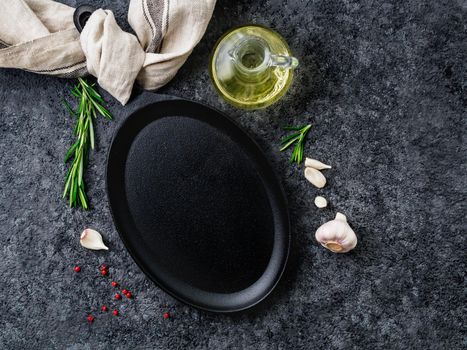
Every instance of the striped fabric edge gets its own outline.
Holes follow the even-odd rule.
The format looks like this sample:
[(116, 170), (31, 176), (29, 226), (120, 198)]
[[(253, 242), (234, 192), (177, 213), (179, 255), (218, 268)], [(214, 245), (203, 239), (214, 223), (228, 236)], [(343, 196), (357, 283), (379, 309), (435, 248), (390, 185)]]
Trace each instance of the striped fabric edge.
[(82, 61), (66, 66), (40, 70), (24, 69), (26, 71), (35, 73), (39, 74), (43, 74), (56, 75), (61, 77), (70, 78), (82, 76), (87, 74), (87, 66), (86, 61)]
[(151, 29), (152, 39), (147, 48), (146, 47), (146, 52), (151, 53), (155, 53), (159, 51), (162, 41), (164, 32), (166, 31), (168, 23), (169, 4), (169, 0), (142, 0), (143, 13), (146, 21)]

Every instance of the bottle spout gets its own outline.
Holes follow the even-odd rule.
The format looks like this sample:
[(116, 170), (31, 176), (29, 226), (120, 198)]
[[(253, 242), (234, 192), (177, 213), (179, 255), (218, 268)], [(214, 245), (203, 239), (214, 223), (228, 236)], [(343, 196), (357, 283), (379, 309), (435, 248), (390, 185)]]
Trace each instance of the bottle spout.
[(280, 67), (286, 69), (294, 69), (298, 66), (299, 62), (298, 59), (292, 56), (281, 55), (277, 55), (271, 54), (270, 58), (270, 66)]

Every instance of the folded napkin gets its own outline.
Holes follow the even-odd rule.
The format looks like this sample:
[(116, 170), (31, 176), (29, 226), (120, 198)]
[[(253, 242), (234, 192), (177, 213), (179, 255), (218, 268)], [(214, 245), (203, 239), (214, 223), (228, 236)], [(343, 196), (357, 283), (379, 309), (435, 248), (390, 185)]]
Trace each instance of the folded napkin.
[(213, 12), (215, 0), (130, 0), (128, 20), (136, 35), (125, 32), (118, 26), (112, 11), (99, 9), (91, 15), (80, 35), (73, 22), (74, 8), (51, 0), (0, 0), (0, 67), (21, 69), (37, 73), (65, 77), (76, 77), (91, 74), (97, 78), (100, 85), (124, 105), (128, 102), (135, 81), (145, 89), (153, 90), (161, 87), (172, 79), (203, 35)]

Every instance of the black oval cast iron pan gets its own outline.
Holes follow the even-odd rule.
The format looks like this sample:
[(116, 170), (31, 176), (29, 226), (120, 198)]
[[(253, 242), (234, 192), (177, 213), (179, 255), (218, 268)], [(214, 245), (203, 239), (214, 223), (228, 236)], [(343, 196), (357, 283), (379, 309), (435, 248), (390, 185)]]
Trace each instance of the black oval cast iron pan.
[(127, 117), (116, 132), (109, 151), (107, 169), (107, 191), (111, 210), (117, 230), (128, 251), (145, 274), (165, 291), (183, 302), (202, 309), (218, 312), (231, 312), (243, 310), (257, 304), (269, 294), (278, 282), (285, 267), (289, 251), (289, 218), (283, 190), (272, 168), (260, 148), (246, 132), (226, 115), (202, 104), (172, 97), (143, 93), (126, 108)]

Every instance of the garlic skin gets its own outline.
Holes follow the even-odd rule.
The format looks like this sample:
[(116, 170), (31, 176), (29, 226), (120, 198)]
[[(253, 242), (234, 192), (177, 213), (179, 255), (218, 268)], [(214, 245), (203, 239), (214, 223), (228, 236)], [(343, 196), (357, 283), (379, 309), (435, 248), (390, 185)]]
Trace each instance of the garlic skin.
[(305, 167), (310, 167), (319, 170), (327, 169), (331, 169), (332, 167), (317, 160), (309, 158), (306, 158), (305, 161)]
[(310, 167), (306, 167), (304, 173), (306, 179), (311, 183), (318, 188), (322, 188), (324, 187), (326, 183), (326, 179), (322, 173), (318, 170)]
[(106, 250), (110, 249), (103, 243), (103, 240), (101, 234), (97, 231), (92, 229), (86, 229), (81, 233), (80, 240), (80, 245), (88, 249), (95, 250)]
[(314, 202), (315, 206), (319, 208), (323, 208), (327, 207), (327, 201), (324, 197), (320, 196), (316, 196)]
[(357, 238), (355, 233), (349, 225), (344, 214), (337, 213), (335, 219), (327, 222), (318, 228), (315, 234), (316, 240), (325, 248), (335, 253), (345, 253), (355, 248), (357, 244)]

